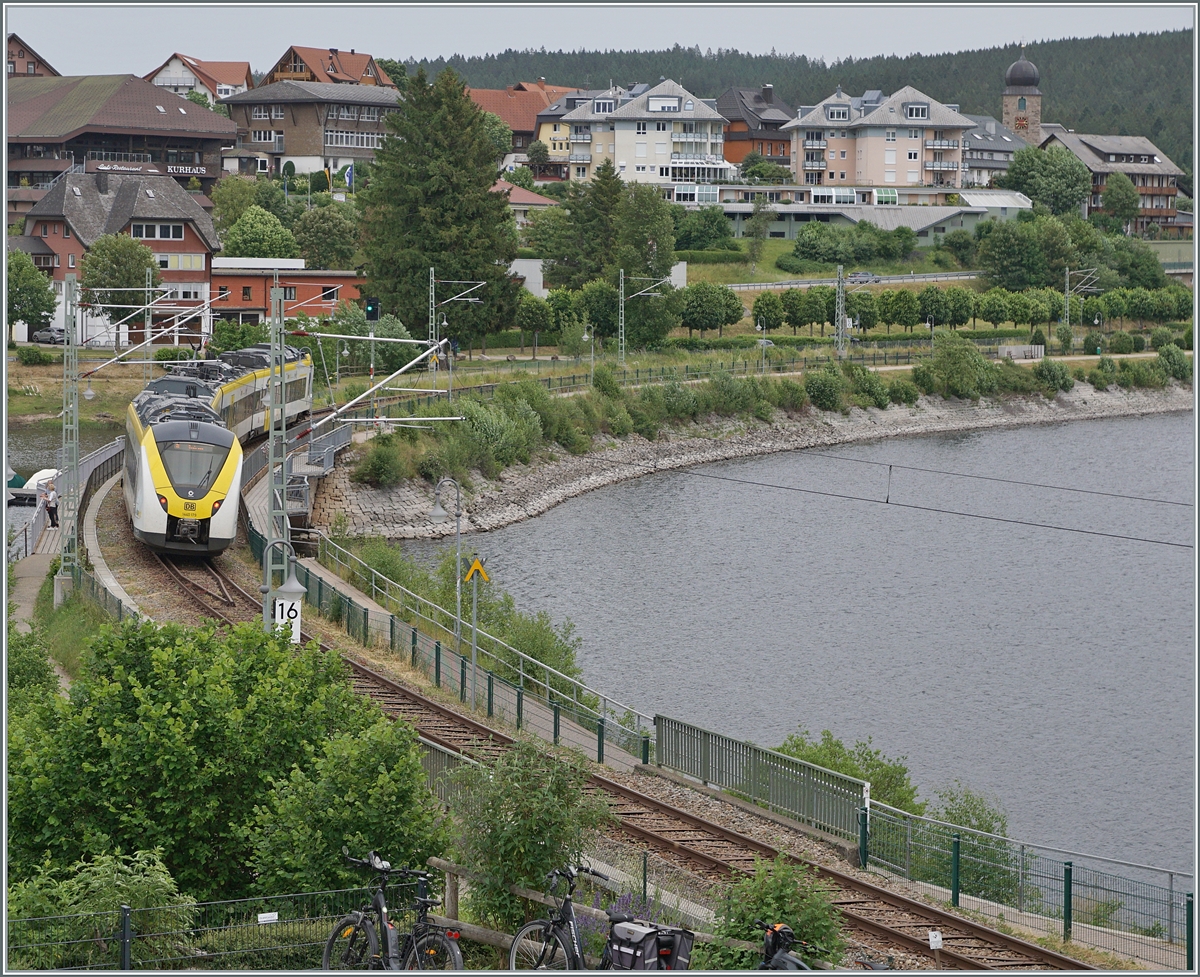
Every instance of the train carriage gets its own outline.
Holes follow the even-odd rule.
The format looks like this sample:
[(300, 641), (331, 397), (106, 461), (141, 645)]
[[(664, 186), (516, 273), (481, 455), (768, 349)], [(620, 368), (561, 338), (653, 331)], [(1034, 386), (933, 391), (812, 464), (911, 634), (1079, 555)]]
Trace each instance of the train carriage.
[[(262, 345), (222, 354), (219, 359), (178, 364), (166, 376), (155, 379), (131, 402), (127, 414), (126, 466), (123, 493), (135, 536), (158, 553), (217, 554), (234, 542), (242, 480), (243, 442), (267, 433), (270, 368), (270, 346)], [(284, 347), (284, 414), (289, 422), (311, 410), (311, 359), (304, 350)]]

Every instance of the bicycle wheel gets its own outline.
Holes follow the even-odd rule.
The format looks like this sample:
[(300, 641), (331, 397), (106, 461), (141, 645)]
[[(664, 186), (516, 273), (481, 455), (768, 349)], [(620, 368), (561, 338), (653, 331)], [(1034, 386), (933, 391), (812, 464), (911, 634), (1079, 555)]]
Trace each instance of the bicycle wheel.
[(378, 942), (374, 926), (369, 919), (356, 915), (347, 915), (336, 924), (325, 946), (322, 964), (323, 970), (368, 969), (378, 969), (380, 962), (378, 954)]
[(539, 920), (524, 925), (515, 935), (509, 954), (509, 970), (573, 970), (562, 934), (547, 921)]
[(409, 947), (402, 964), (403, 970), (460, 970), (464, 969), (461, 951), (456, 941), (452, 940), (443, 933), (437, 932), (424, 935)]

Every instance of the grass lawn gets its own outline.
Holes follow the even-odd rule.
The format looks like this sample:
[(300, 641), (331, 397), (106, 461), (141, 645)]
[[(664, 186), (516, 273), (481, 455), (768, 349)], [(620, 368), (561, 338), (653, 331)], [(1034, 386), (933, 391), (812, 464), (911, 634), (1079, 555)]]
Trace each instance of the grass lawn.
[[(775, 266), (775, 261), (780, 255), (792, 253), (794, 242), (786, 239), (771, 238), (765, 242), (763, 257), (755, 270), (749, 264), (704, 264), (688, 263), (688, 282), (708, 281), (718, 284), (739, 284), (757, 282), (774, 282), (812, 278), (836, 277), (836, 266), (830, 266), (828, 271), (813, 274), (799, 275), (782, 271)], [(933, 263), (931, 251), (918, 250), (912, 258), (902, 263), (875, 261), (864, 264), (851, 264), (844, 266), (845, 274), (858, 270), (868, 270), (882, 275), (917, 274), (931, 274), (954, 269), (940, 268)], [(745, 244), (743, 239), (739, 244), (745, 250)]]
[(103, 625), (117, 623), (106, 612), (80, 594), (74, 594), (58, 608), (53, 607), (53, 578), (48, 576), (41, 587), (35, 602), (34, 618), (46, 628), (47, 645), (50, 656), (73, 679), (77, 677), (88, 646)]

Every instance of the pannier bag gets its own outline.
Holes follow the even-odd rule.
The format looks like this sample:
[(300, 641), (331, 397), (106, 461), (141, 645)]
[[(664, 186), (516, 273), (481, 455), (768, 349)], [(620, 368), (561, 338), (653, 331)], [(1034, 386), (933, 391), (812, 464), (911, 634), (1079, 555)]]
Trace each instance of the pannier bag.
[(658, 929), (658, 953), (661, 969), (676, 970), (688, 970), (690, 961), (690, 956), (695, 936), (693, 932), (679, 927), (661, 925)]
[(614, 923), (611, 929), (609, 944), (613, 970), (651, 970), (658, 969), (658, 932), (654, 927), (633, 922)]

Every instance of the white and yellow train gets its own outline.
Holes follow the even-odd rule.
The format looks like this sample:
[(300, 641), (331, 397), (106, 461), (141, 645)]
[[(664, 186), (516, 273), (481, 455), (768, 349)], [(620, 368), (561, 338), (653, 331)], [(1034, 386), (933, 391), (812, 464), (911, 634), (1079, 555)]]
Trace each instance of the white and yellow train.
[[(219, 359), (178, 364), (165, 376), (152, 381), (128, 406), (123, 494), (135, 536), (156, 552), (202, 555), (221, 552), (235, 540), (243, 466), (242, 442), (268, 433), (267, 405), (270, 373), (270, 349), (265, 345), (220, 354)], [(311, 410), (312, 367), (308, 351), (284, 347), (284, 413), (289, 422)]]

